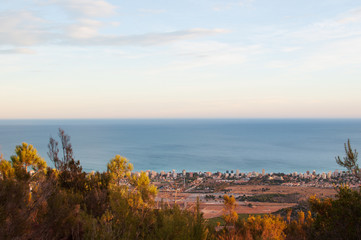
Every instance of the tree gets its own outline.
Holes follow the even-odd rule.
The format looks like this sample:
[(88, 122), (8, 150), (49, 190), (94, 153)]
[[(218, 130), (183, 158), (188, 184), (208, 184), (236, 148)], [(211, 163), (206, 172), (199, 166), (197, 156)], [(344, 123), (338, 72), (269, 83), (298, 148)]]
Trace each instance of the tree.
[(60, 129), (58, 135), (61, 141), (61, 145), (62, 149), (63, 157), (61, 158), (58, 156), (59, 152), (58, 142), (51, 137), (49, 141), (48, 148), (49, 150), (48, 155), (50, 159), (54, 164), (55, 168), (60, 172), (59, 177), (61, 186), (70, 189), (77, 191), (82, 191), (85, 187), (85, 179), (86, 173), (83, 171), (79, 161), (75, 161), (73, 154), (73, 150), (70, 141), (70, 135), (65, 134), (64, 130)]
[(119, 185), (122, 179), (123, 179), (127, 176), (129, 177), (132, 170), (133, 170), (133, 166), (125, 157), (118, 155), (115, 156), (115, 157), (111, 159), (109, 163), (107, 165), (107, 171), (110, 175), (111, 179), (115, 184)]
[(344, 167), (355, 176), (360, 179), (361, 179), (361, 174), (357, 161), (358, 154), (356, 150), (357, 149), (353, 150), (352, 149), (349, 138), (346, 145), (346, 142), (344, 145), (346, 155), (347, 156), (343, 157), (343, 162), (340, 157), (336, 157), (336, 160), (337, 164), (343, 167)]
[(60, 138), (63, 156), (61, 159), (58, 155), (59, 151), (58, 143), (52, 136), (49, 140), (48, 148), (49, 150), (48, 155), (50, 159), (54, 164), (54, 166), (57, 170), (61, 170), (61, 171), (69, 169), (71, 165), (75, 164), (80, 165), (78, 160), (77, 163), (74, 159), (72, 146), (70, 142), (70, 136), (66, 134), (64, 130), (60, 128), (59, 129), (58, 137)]
[(338, 190), (338, 192), (334, 199), (328, 198), (322, 200), (312, 196), (309, 201), (310, 203), (312, 212), (316, 213), (316, 215), (313, 227), (312, 239), (351, 239), (360, 239), (361, 233), (361, 190), (353, 190), (346, 186), (341, 186)]
[[(317, 239), (360, 239), (361, 233), (361, 188), (354, 190), (345, 185), (342, 185), (336, 189), (337, 193), (334, 199), (328, 198), (322, 200), (312, 196), (309, 200), (312, 212), (317, 213), (313, 224), (312, 234), (313, 234), (312, 238)], [(346, 155), (342, 160), (339, 156), (335, 158), (338, 165), (344, 167), (356, 177), (361, 180), (361, 176), (359, 167), (357, 161), (358, 154), (356, 150), (352, 150), (349, 138), (348, 141), (344, 145)]]
[(46, 163), (43, 158), (41, 158), (38, 154), (36, 149), (30, 144), (24, 142), (20, 145), (16, 146), (15, 151), (16, 155), (11, 156), (11, 158), (12, 164), (15, 169), (16, 172), (23, 171), (27, 174), (28, 172), (28, 167), (31, 166), (34, 171), (37, 171), (42, 170), (46, 168)]
[(286, 240), (302, 240), (309, 239), (310, 235), (310, 233), (313, 221), (312, 215), (310, 211), (308, 211), (307, 216), (305, 219), (305, 214), (302, 210), (297, 213), (297, 220), (289, 221), (288, 222), (287, 229), (286, 227), (285, 232), (287, 236)]
[(150, 180), (146, 173), (142, 171), (139, 177), (135, 175), (133, 175), (130, 179), (130, 183), (133, 189), (132, 190), (131, 194), (129, 195), (130, 205), (131, 205), (144, 208), (145, 207), (149, 207), (153, 205), (154, 203), (154, 199), (157, 193), (157, 187), (150, 183)]
[(271, 215), (266, 215), (262, 217), (257, 215), (256, 217), (252, 216), (248, 217), (247, 221), (244, 221), (245, 228), (242, 232), (246, 233), (245, 235), (245, 239), (253, 239), (282, 240), (286, 238), (284, 231), (287, 225), (285, 221), (279, 216)]
[(6, 180), (7, 179), (14, 177), (14, 169), (11, 164), (11, 162), (4, 159), (2, 155), (0, 155), (0, 179)]
[(223, 195), (224, 200), (223, 217), (226, 223), (226, 226), (230, 225), (234, 225), (234, 224), (238, 219), (238, 215), (236, 211), (235, 212), (236, 205), (236, 201), (234, 197), (234, 196)]

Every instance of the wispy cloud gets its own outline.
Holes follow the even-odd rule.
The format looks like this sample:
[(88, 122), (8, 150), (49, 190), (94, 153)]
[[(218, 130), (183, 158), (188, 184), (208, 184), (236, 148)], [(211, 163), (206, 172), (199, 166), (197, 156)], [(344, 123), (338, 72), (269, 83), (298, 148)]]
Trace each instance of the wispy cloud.
[(77, 38), (76, 39), (72, 38), (64, 39), (64, 43), (70, 44), (101, 45), (130, 45), (137, 46), (158, 45), (167, 44), (173, 42), (182, 40), (199, 38), (209, 36), (225, 33), (229, 32), (224, 29), (204, 29), (197, 28), (193, 29), (183, 30), (177, 31), (157, 33), (148, 33), (137, 35), (130, 35), (126, 36), (116, 35), (100, 35), (93, 37), (88, 38), (84, 40)]
[(11, 49), (0, 49), (0, 54), (34, 54), (37, 53), (33, 50), (26, 48), (13, 48)]
[(64, 8), (64, 9), (77, 16), (81, 15), (87, 17), (107, 17), (115, 14), (116, 12), (116, 6), (115, 6), (108, 2), (104, 0), (51, 0), (51, 3), (53, 3), (58, 5)]
[(355, 9), (348, 12), (347, 15), (339, 19), (338, 20), (339, 23), (344, 24), (357, 22), (361, 22), (361, 8), (357, 8), (359, 9)]
[(65, 32), (67, 36), (73, 39), (88, 39), (96, 37), (99, 35), (98, 32), (99, 28), (102, 26), (102, 22), (96, 20), (88, 19), (79, 19), (76, 23), (72, 24), (66, 28)]
[(310, 24), (301, 29), (291, 32), (289, 37), (293, 37), (295, 39), (312, 42), (328, 40), (337, 39), (347, 38), (361, 36), (361, 9), (356, 9), (340, 14), (339, 16)]
[(148, 73), (153, 74), (158, 74), (164, 72), (174, 72), (181, 71), (181, 72), (193, 69), (209, 66), (214, 66), (218, 68), (222, 66), (241, 65), (247, 61), (250, 56), (261, 53), (262, 51), (261, 45), (236, 46), (214, 41), (204, 41), (200, 42), (188, 41), (183, 41), (172, 44), (168, 54), (173, 54), (177, 57), (173, 57), (175, 60), (157, 69), (153, 69)]
[(42, 27), (45, 23), (45, 20), (38, 17), (29, 11), (16, 11), (1, 13), (0, 16), (0, 45), (21, 45), (25, 46), (30, 45), (35, 45), (45, 41), (48, 36), (52, 33), (47, 31)]
[(151, 32), (140, 34), (123, 35), (117, 33), (116, 29), (110, 33), (106, 34), (102, 32), (102, 28), (116, 28), (119, 22), (101, 20), (95, 17), (100, 16), (104, 17), (113, 14), (115, 7), (102, 0), (97, 1), (93, 0), (67, 0), (63, 1), (57, 0), (52, 0), (50, 3), (61, 6), (72, 11), (79, 12), (67, 21), (61, 22), (55, 22), (43, 17), (37, 16), (38, 12), (22, 11), (5, 12), (0, 15), (0, 46), (37, 46), (46, 44), (57, 45), (118, 46), (126, 45), (139, 46), (160, 45), (182, 40), (200, 38), (229, 32), (225, 29), (220, 29), (194, 28), (163, 32)]

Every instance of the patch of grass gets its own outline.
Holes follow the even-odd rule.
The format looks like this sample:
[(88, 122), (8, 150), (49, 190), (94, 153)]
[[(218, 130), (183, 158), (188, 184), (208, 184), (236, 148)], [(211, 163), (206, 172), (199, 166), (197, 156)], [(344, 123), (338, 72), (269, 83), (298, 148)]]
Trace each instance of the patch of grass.
[(237, 200), (242, 201), (265, 202), (269, 202), (286, 203), (291, 203), (298, 202), (299, 198), (301, 197), (299, 193), (283, 194), (276, 193), (274, 194), (262, 194), (251, 196), (241, 196), (237, 198)]
[[(225, 221), (224, 221), (223, 217), (213, 217), (215, 218), (211, 218), (207, 220), (208, 225), (212, 227), (216, 227), (217, 226), (217, 222), (220, 222), (220, 226), (224, 226), (225, 225)], [(266, 214), (238, 214), (239, 219), (246, 219), (250, 216), (255, 216), (259, 215), (262, 216)]]

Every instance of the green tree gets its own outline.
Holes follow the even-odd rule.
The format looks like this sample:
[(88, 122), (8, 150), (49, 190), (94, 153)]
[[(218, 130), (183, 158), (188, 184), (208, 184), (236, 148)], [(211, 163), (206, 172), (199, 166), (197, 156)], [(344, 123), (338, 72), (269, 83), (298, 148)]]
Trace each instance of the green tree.
[[(354, 190), (347, 185), (343, 185), (336, 189), (337, 193), (334, 199), (329, 198), (323, 199), (319, 199), (315, 197), (311, 197), (309, 200), (312, 212), (317, 213), (313, 223), (312, 238), (317, 239), (360, 239), (361, 233), (361, 188)], [(358, 154), (356, 150), (353, 151), (349, 139), (344, 145), (345, 153), (346, 155), (342, 160), (340, 156), (336, 157), (336, 161), (340, 166), (344, 167), (356, 177), (361, 180), (360, 170), (357, 161)]]
[(343, 167), (344, 167), (355, 176), (360, 179), (361, 179), (361, 174), (358, 163), (357, 164), (358, 153), (356, 150), (352, 150), (351, 143), (350, 145), (350, 140), (348, 139), (347, 143), (344, 144), (344, 147), (346, 156), (342, 158), (344, 159), (343, 160), (338, 156), (336, 159), (337, 164)]
[(313, 227), (313, 239), (336, 239), (345, 240), (360, 239), (361, 233), (361, 190), (353, 190), (346, 186), (341, 186), (339, 189), (335, 199), (327, 198), (322, 200), (312, 196), (309, 201), (310, 203), (312, 212), (316, 213), (316, 215)]

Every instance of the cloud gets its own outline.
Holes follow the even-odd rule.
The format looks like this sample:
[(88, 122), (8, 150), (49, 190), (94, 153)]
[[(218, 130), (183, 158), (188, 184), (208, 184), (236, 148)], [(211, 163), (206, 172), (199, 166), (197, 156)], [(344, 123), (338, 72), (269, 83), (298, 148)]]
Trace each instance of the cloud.
[(14, 11), (12, 12), (2, 13), (0, 16), (0, 45), (34, 45), (46, 41), (47, 35), (49, 35), (49, 32), (45, 31), (41, 26), (45, 21), (39, 17), (35, 16), (29, 11)]
[[(149, 33), (137, 35), (127, 35), (120, 36), (104, 35), (100, 35), (93, 37), (87, 38), (84, 40), (79, 38), (73, 39), (75, 38), (64, 39), (63, 43), (67, 44), (96, 45), (128, 45), (139, 46), (156, 45), (160, 45), (182, 40), (191, 39), (215, 35), (229, 32), (224, 29), (206, 29), (197, 28), (193, 29), (159, 33)], [(85, 33), (90, 32), (85, 29), (83, 29)]]
[(337, 20), (341, 24), (346, 24), (350, 23), (361, 22), (361, 8), (357, 8), (359, 9), (356, 9), (349, 11), (347, 15)]
[(33, 50), (25, 48), (13, 48), (11, 49), (0, 49), (0, 54), (34, 54), (37, 53)]
[(153, 69), (148, 73), (153, 74), (157, 74), (165, 72), (172, 72), (181, 71), (181, 72), (192, 69), (209, 66), (216, 66), (217, 68), (221, 66), (240, 65), (246, 62), (251, 55), (258, 54), (262, 51), (261, 47), (257, 45), (240, 46), (236, 46), (224, 43), (213, 41), (198, 42), (190, 41), (181, 41), (172, 44), (168, 54), (175, 54), (177, 60), (169, 63), (168, 64), (157, 69)]
[(13, 12), (0, 15), (0, 46), (34, 46), (42, 44), (50, 44), (89, 45), (105, 46), (124, 45), (142, 46), (153, 45), (161, 45), (181, 40), (198, 38), (220, 34), (229, 32), (224, 29), (212, 29), (196, 28), (169, 32), (149, 33), (134, 35), (108, 35), (100, 34), (99, 30), (105, 24), (99, 21), (91, 19), (79, 19), (69, 25), (56, 28), (48, 28), (45, 20), (35, 16), (30, 12), (22, 11), (24, 12)]
[[(103, 1), (77, 0), (65, 0), (67, 1), (54, 0), (57, 4), (61, 2), (64, 7), (77, 9), (89, 17), (71, 19), (71, 21), (61, 23), (48, 20), (35, 15), (41, 13), (38, 11), (8, 11), (0, 14), (0, 46), (8, 47), (21, 46), (37, 46), (46, 44), (55, 45), (75, 45), (98, 46), (120, 46), (124, 45), (139, 46), (160, 45), (182, 40), (200, 38), (229, 32), (224, 29), (216, 29), (196, 28), (166, 32), (153, 32), (135, 35), (105, 34), (101, 33), (102, 27), (117, 27), (118, 22), (110, 21), (101, 21), (91, 16), (95, 16), (98, 14), (92, 13), (92, 8), (99, 5), (109, 6), (105, 10), (100, 7), (99, 11), (100, 15), (112, 12), (108, 9), (114, 9), (108, 5)], [(83, 9), (79, 6), (88, 2), (94, 4)]]
[(107, 17), (115, 14), (115, 11), (116, 7), (108, 2), (104, 0), (52, 0), (51, 2), (56, 4), (62, 7), (71, 13), (76, 14), (76, 16), (79, 16), (79, 14), (86, 17)]
[(291, 32), (289, 37), (293, 37), (292, 38), (310, 42), (322, 41), (336, 39), (341, 39), (353, 37), (361, 36), (361, 9), (355, 9), (344, 13), (334, 18), (329, 19), (311, 24), (297, 31)]
[(76, 39), (89, 39), (98, 36), (98, 30), (102, 25), (103, 24), (99, 21), (88, 19), (81, 19), (76, 23), (71, 25), (66, 28), (66, 35), (71, 38)]

